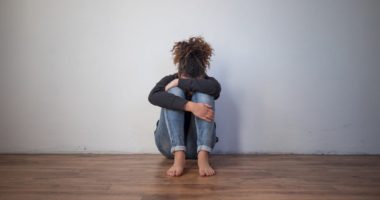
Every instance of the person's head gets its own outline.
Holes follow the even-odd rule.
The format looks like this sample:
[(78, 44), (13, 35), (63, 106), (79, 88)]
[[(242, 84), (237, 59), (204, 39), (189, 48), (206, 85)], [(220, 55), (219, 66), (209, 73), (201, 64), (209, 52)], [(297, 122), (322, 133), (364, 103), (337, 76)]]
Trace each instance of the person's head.
[(213, 49), (208, 43), (204, 41), (203, 37), (200, 36), (196, 37), (191, 37), (187, 40), (180, 41), (175, 43), (172, 49), (173, 57), (174, 64), (177, 65), (179, 75), (188, 77), (193, 78), (203, 77), (206, 73), (207, 69), (210, 65), (210, 59), (213, 53)]

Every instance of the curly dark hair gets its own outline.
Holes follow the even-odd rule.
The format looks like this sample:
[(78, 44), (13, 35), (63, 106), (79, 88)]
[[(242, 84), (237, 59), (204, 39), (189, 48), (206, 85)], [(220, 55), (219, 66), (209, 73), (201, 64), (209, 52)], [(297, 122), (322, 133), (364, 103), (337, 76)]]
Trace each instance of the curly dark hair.
[(205, 75), (207, 70), (210, 66), (210, 59), (213, 53), (213, 48), (200, 36), (196, 37), (191, 37), (187, 40), (180, 41), (175, 43), (172, 49), (173, 59), (174, 64), (177, 65), (179, 74), (188, 76), (192, 78), (196, 78)]

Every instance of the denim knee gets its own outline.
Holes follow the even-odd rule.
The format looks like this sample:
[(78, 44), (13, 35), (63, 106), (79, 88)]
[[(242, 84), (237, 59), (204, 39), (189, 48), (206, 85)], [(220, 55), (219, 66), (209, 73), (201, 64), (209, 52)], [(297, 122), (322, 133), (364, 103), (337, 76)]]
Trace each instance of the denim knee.
[(213, 103), (214, 101), (214, 97), (210, 95), (203, 93), (199, 92), (195, 92), (192, 97), (192, 100), (199, 103)]
[(167, 91), (167, 92), (175, 95), (181, 97), (185, 97), (185, 93), (181, 88), (177, 87), (173, 87), (171, 88)]

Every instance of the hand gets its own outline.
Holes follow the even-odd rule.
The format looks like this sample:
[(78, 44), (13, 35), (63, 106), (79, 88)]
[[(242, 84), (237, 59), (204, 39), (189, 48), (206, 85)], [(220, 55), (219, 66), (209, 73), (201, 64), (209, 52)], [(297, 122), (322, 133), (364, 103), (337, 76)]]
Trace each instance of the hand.
[(167, 91), (171, 88), (179, 86), (178, 85), (178, 78), (173, 80), (165, 86), (165, 91)]
[(194, 115), (200, 118), (209, 122), (212, 122), (214, 119), (214, 111), (213, 111), (211, 106), (207, 104), (203, 103), (197, 103), (189, 101), (185, 106), (185, 110), (188, 111), (192, 112)]

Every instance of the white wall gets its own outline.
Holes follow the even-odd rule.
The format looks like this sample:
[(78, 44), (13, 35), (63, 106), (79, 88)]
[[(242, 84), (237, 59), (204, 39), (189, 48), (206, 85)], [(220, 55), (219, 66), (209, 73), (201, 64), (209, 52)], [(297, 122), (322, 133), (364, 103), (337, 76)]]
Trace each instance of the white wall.
[(153, 133), (160, 109), (149, 104), (147, 97), (150, 90), (162, 76), (176, 71), (171, 59), (170, 50), (174, 42), (196, 35), (203, 35), (215, 48), (210, 75), (216, 77), (222, 84), (221, 98), (217, 102), (217, 133), (221, 140), (214, 152), (275, 153), (365, 153), (380, 154), (380, 1), (315, 0), (257, 1), (194, 1), (144, 1), (24, 0), (0, 0), (0, 152), (57, 153), (81, 152), (104, 153), (158, 153), (154, 143)]

